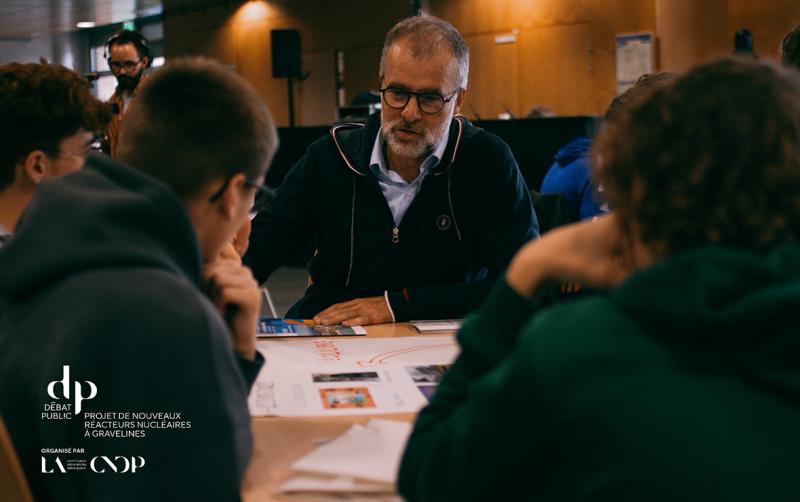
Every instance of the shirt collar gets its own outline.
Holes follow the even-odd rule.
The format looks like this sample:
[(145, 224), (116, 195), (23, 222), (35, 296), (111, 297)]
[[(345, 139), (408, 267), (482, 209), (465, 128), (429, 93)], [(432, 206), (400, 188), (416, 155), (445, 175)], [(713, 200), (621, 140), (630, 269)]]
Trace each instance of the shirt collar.
[[(388, 176), (389, 171), (387, 163), (383, 154), (384, 133), (382, 128), (380, 128), (373, 146), (370, 159), (370, 167), (374, 174)], [(442, 139), (431, 154), (421, 164), (420, 174), (424, 174), (429, 170), (438, 165), (443, 156), (447, 146), (449, 134), (445, 134)]]

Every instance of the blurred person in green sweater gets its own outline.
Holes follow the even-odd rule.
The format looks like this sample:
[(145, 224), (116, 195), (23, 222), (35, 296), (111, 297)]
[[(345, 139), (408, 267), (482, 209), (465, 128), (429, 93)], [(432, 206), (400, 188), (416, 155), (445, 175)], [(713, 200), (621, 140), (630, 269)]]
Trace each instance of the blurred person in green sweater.
[[(800, 73), (764, 61), (728, 59), (698, 67), (671, 84), (638, 101), (604, 128), (596, 146), (595, 174), (615, 210), (610, 216), (557, 229), (523, 247), (477, 313), (468, 318), (458, 336), (462, 351), (427, 408), (420, 413), (405, 452), (399, 476), (399, 492), (408, 502), (449, 500), (694, 501), (796, 501), (800, 492), (800, 308)], [(537, 307), (537, 292), (546, 281), (577, 281), (606, 289), (606, 293), (545, 309)]]

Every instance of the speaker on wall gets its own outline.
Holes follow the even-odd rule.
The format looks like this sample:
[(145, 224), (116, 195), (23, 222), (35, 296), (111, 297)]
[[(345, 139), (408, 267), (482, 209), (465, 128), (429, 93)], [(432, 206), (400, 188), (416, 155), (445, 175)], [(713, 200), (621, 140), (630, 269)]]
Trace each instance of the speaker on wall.
[(295, 29), (271, 30), (272, 76), (276, 78), (297, 77), (301, 76), (301, 58), (300, 35), (299, 31)]

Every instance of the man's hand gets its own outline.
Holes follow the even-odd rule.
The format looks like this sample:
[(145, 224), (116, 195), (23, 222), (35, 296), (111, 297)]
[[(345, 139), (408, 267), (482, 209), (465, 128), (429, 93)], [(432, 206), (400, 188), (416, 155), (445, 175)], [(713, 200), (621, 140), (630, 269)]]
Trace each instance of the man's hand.
[(506, 273), (507, 282), (522, 296), (530, 298), (545, 280), (553, 280), (577, 283), (598, 287), (610, 287), (620, 282), (630, 274), (636, 267), (632, 258), (630, 244), (621, 229), (615, 215), (611, 214), (597, 219), (557, 228), (545, 234), (542, 238), (528, 243), (514, 257)]
[(242, 265), (237, 259), (225, 258), (219, 258), (204, 265), (203, 274), (207, 284), (207, 291), (209, 296), (219, 309), (232, 333), (233, 337), (234, 349), (243, 357), (249, 360), (255, 360), (256, 328), (261, 305), (261, 292), (249, 268)]
[(318, 324), (327, 325), (342, 324), (348, 326), (379, 324), (392, 322), (392, 316), (385, 299), (384, 296), (374, 296), (376, 297), (361, 298), (333, 305), (318, 314), (314, 317), (314, 321)]

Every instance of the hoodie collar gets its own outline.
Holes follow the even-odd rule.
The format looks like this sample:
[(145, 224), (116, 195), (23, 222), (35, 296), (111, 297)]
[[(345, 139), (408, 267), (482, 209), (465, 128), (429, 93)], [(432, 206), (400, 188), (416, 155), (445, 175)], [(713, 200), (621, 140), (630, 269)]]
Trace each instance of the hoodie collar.
[(612, 298), (626, 312), (648, 325), (660, 327), (671, 336), (711, 340), (725, 340), (754, 336), (762, 336), (766, 333), (797, 325), (800, 294), (800, 244), (784, 244), (765, 251), (759, 251), (711, 246), (685, 252), (636, 273), (614, 290)]
[[(373, 147), (380, 130), (380, 111), (369, 116), (365, 124), (345, 123), (334, 125), (330, 132), (339, 153), (351, 171), (362, 176), (370, 174), (370, 162)], [(451, 122), (447, 141), (440, 162), (430, 170), (430, 174), (439, 175), (447, 172), (456, 159), (462, 145), (478, 131), (465, 117), (456, 116)]]
[(90, 156), (82, 170), (64, 177), (42, 183), (20, 219), (14, 237), (0, 250), (0, 296), (12, 298), (45, 288), (63, 278), (87, 271), (115, 268), (160, 268), (186, 277), (198, 284), (201, 274), (200, 250), (194, 230), (182, 203), (167, 185), (141, 172), (100, 156)]
[[(384, 132), (381, 128), (374, 142), (369, 163), (370, 167), (374, 174), (380, 178), (380, 173), (388, 177), (389, 175), (389, 166), (384, 154), (384, 150), (383, 146), (386, 141)], [(434, 150), (426, 158), (420, 165), (420, 175), (423, 177), (430, 169), (435, 167), (440, 163), (446, 149), (448, 141), (448, 137), (443, 137)]]

